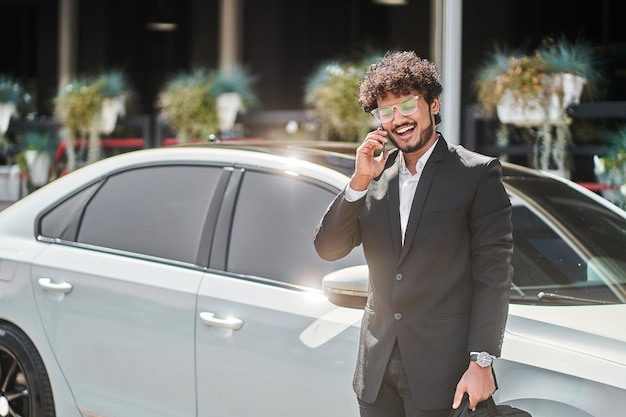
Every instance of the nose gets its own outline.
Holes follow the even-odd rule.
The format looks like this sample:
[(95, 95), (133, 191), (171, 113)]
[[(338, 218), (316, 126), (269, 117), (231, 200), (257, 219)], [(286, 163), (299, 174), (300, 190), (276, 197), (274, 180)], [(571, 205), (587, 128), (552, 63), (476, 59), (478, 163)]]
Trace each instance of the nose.
[(393, 111), (393, 118), (389, 121), (393, 121), (397, 118), (405, 118), (408, 116), (404, 116), (400, 111), (397, 106), (394, 106), (392, 107)]

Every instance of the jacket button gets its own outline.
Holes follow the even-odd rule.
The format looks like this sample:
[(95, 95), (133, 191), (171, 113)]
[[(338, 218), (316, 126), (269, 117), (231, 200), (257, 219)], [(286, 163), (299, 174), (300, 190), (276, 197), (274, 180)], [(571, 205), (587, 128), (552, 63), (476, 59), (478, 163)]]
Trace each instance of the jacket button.
[(403, 275), (400, 273), (396, 274), (396, 277), (395, 277), (397, 281), (399, 281), (403, 279)]
[(402, 318), (402, 314), (400, 313), (394, 313), (394, 319), (396, 320), (400, 320)]

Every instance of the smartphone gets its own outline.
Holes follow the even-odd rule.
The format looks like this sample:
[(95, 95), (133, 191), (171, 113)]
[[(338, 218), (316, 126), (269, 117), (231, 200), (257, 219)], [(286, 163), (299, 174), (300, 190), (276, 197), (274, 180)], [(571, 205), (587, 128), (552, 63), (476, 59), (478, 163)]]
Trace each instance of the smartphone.
[[(386, 158), (387, 156), (387, 150), (384, 143), (381, 142), (381, 143), (383, 146), (383, 147), (378, 154), (383, 156), (383, 158)], [(379, 125), (378, 130), (383, 130), (382, 126), (380, 126)]]

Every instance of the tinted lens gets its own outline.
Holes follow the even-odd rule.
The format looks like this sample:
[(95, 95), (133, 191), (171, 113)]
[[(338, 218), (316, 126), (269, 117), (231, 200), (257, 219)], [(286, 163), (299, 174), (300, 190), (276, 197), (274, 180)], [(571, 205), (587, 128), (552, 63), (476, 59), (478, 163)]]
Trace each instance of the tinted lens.
[(417, 110), (417, 96), (405, 99), (399, 102), (393, 106), (384, 106), (373, 110), (371, 113), (379, 122), (384, 123), (391, 121), (394, 117), (394, 109), (398, 108), (398, 110), (403, 116), (407, 116), (416, 112)]
[(417, 107), (417, 100), (414, 98), (410, 98), (403, 100), (398, 103), (397, 107), (401, 114), (406, 115), (404, 116), (411, 114), (416, 111)]
[(393, 107), (387, 106), (385, 106), (378, 109), (378, 117), (379, 121), (384, 122), (391, 120), (392, 120), (394, 115), (394, 111)]

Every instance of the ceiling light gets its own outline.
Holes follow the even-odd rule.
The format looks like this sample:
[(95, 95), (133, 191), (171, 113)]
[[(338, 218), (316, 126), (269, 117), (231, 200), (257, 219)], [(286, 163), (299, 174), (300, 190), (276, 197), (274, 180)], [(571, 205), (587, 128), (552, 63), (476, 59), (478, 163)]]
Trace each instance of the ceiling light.
[(408, 0), (373, 0), (373, 3), (381, 5), (397, 6), (408, 5)]

